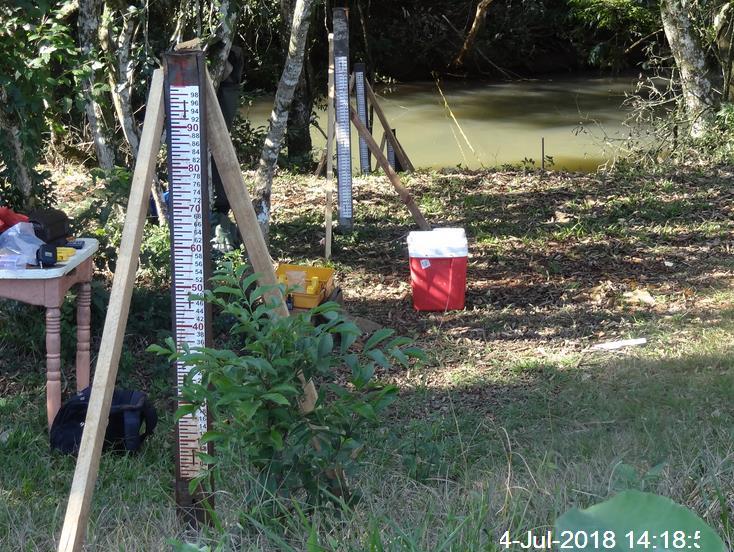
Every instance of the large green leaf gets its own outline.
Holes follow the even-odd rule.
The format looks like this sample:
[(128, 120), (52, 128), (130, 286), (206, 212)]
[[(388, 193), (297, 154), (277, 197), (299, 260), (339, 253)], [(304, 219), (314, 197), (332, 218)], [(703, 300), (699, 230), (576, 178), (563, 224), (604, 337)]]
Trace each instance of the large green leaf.
[[(615, 532), (616, 546), (605, 550), (630, 552), (655, 550), (657, 552), (665, 552), (677, 550), (698, 550), (702, 552), (727, 552), (723, 542), (710, 526), (691, 511), (666, 497), (634, 490), (629, 490), (618, 494), (611, 499), (583, 510), (573, 509), (567, 512), (556, 521), (554, 538), (563, 541), (563, 531), (584, 532), (588, 537), (598, 530), (600, 535), (607, 531)], [(599, 543), (589, 538), (586, 546), (567, 549), (578, 551), (599, 551)], [(681, 531), (686, 534), (684, 546), (679, 540), (674, 547), (673, 534)], [(648, 545), (636, 543), (646, 534), (650, 540)], [(633, 532), (635, 542), (630, 546), (629, 532)], [(662, 535), (668, 533), (667, 545)]]

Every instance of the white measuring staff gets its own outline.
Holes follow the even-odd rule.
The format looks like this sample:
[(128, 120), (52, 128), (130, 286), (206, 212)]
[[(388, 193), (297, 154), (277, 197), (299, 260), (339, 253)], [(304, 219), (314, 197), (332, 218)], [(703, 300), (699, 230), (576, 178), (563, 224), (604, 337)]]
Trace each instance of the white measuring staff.
[[(364, 63), (354, 63), (355, 86), (357, 113), (360, 119), (369, 130), (370, 128), (367, 112), (367, 105), (365, 85), (365, 77), (366, 69)], [(364, 138), (360, 136), (359, 141), (360, 169), (363, 174), (367, 174), (371, 172), (370, 159), (370, 154), (368, 146)]]
[[(206, 250), (204, 226), (206, 204), (203, 186), (202, 141), (201, 91), (199, 86), (171, 86), (169, 87), (170, 107), (170, 184), (172, 200), (171, 212), (175, 331), (177, 350), (182, 351), (185, 345), (192, 349), (206, 346), (206, 307), (203, 300), (192, 300), (189, 295), (203, 293), (205, 286)], [(205, 406), (181, 418), (178, 423), (178, 469), (180, 478), (190, 479), (198, 475), (202, 467), (198, 452), (207, 452), (207, 445), (200, 445), (200, 438), (207, 430), (207, 413)], [(182, 361), (176, 361), (177, 388), (180, 394), (185, 379), (191, 368)]]
[(351, 147), (351, 137), (349, 85), (349, 35), (347, 13), (346, 8), (334, 8), (333, 13), (335, 84), (336, 137), (338, 199), (339, 210), (338, 214), (339, 226), (345, 230), (351, 230), (353, 222), (352, 170)]

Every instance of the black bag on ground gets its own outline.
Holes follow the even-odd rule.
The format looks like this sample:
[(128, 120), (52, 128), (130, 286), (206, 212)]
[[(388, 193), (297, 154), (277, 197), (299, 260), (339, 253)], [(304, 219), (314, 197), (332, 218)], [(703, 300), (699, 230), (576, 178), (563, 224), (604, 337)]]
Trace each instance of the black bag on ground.
[[(144, 392), (119, 389), (114, 389), (105, 437), (104, 448), (122, 451), (137, 451), (147, 436), (151, 435), (157, 423), (157, 413)], [(50, 447), (64, 453), (76, 455), (79, 450), (87, 412), (91, 388), (89, 387), (76, 394), (63, 405), (55, 417), (50, 432)], [(140, 430), (144, 423), (145, 427), (143, 434)]]

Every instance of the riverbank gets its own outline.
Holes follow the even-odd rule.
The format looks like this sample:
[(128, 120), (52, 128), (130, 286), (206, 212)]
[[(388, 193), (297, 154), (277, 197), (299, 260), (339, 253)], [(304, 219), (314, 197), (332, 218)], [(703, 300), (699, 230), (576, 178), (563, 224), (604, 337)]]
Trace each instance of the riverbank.
[[(389, 550), (433, 550), (442, 545), (455, 550), (497, 550), (501, 533), (541, 532), (570, 507), (594, 504), (627, 487), (662, 493), (698, 512), (732, 546), (734, 537), (729, 521), (734, 502), (731, 394), (734, 390), (734, 298), (733, 223), (734, 173), (728, 166), (655, 173), (588, 174), (447, 170), (404, 175), (404, 181), (432, 225), (466, 227), (470, 245), (466, 310), (446, 313), (417, 313), (411, 306), (405, 237), (415, 226), (384, 177), (355, 178), (355, 232), (335, 236), (333, 261), (349, 312), (413, 337), (430, 357), (421, 369), (378, 371), (379, 379), (397, 384), (401, 392), (386, 421), (374, 427), (365, 451), (365, 465), (354, 481), (364, 499), (354, 511), (302, 519), (294, 513), (268, 526), (252, 526), (241, 513), (243, 491), (251, 475), (234, 459), (226, 487), (219, 489), (217, 508), (222, 518), (224, 550), (302, 550), (314, 538), (324, 550), (363, 550), (377, 543)], [(96, 549), (156, 550), (166, 548), (171, 537), (215, 545), (220, 539), (215, 533), (189, 535), (174, 516), (172, 493), (172, 392), (168, 367), (143, 349), (162, 339), (171, 321), (165, 273), (156, 280), (145, 265), (136, 292), (120, 376), (121, 385), (148, 390), (162, 415), (160, 428), (139, 457), (104, 455), (88, 541)], [(0, 548), (42, 550), (54, 547), (74, 462), (49, 453), (44, 428), (44, 365), (40, 311), (5, 302), (0, 305), (3, 318), (14, 322), (0, 327)], [(276, 261), (320, 261), (323, 232), (322, 179), (281, 174), (274, 183), (271, 253)], [(113, 259), (104, 259), (95, 288), (95, 339), (98, 345)], [(83, 209), (90, 193), (84, 176), (59, 192), (68, 205)], [(608, 352), (592, 349), (595, 344), (628, 338), (646, 338), (647, 345)], [(156, 251), (155, 228), (148, 228), (148, 259), (166, 257), (165, 248)], [(74, 311), (66, 305), (62, 330), (71, 336)], [(74, 387), (67, 358), (63, 383), (67, 393)], [(115, 244), (114, 218), (104, 238)]]

